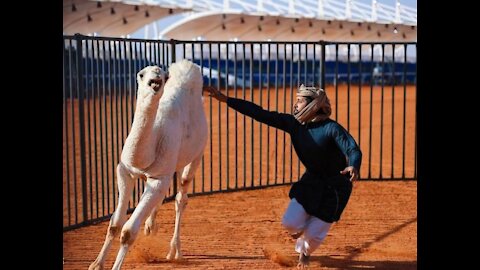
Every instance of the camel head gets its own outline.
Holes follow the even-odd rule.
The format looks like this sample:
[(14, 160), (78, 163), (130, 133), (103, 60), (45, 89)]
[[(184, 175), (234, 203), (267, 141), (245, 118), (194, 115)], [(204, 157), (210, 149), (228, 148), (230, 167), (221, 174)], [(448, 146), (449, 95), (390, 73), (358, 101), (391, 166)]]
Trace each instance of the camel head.
[[(168, 73), (164, 71), (158, 66), (147, 66), (140, 71), (137, 75), (137, 79), (138, 87), (139, 92), (149, 92), (155, 95), (159, 93), (163, 92), (163, 88), (168, 78)], [(148, 93), (143, 93), (146, 94)]]

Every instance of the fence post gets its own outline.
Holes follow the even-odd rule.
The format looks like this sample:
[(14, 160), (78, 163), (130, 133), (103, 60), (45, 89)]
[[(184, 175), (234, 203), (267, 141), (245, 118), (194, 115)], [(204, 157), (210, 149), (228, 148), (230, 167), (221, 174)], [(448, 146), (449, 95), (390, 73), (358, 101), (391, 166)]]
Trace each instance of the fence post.
[(81, 175), (82, 197), (83, 220), (82, 224), (87, 224), (87, 201), (86, 172), (86, 168), (85, 137), (84, 102), (84, 96), (83, 73), (83, 56), (82, 58), (83, 51), (82, 44), (83, 36), (80, 34), (75, 34), (75, 39), (77, 43), (77, 59), (76, 64), (77, 76), (76, 81), (77, 93), (79, 105), (79, 121), (80, 149), (80, 153)]
[(321, 51), (320, 68), (321, 73), (320, 80), (320, 88), (324, 90), (325, 90), (325, 61), (326, 54), (325, 49), (325, 42), (324, 40), (320, 40)]
[[(174, 39), (170, 39), (171, 49), (171, 55), (172, 63), (175, 63), (176, 59), (176, 52), (175, 48), (176, 46), (176, 42)], [(176, 172), (175, 171), (173, 178), (173, 189), (174, 199), (176, 195), (178, 190), (177, 182), (177, 178), (182, 176), (178, 176)], [(193, 62), (193, 59), (192, 60)]]

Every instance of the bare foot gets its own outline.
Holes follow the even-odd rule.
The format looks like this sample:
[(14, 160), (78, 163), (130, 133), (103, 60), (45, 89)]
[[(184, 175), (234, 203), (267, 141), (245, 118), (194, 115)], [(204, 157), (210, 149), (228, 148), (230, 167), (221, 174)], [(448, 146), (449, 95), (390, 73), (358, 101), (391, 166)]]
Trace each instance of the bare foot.
[(305, 255), (302, 251), (299, 256), (299, 260), (297, 265), (297, 269), (306, 269), (308, 267), (310, 259), (310, 256)]

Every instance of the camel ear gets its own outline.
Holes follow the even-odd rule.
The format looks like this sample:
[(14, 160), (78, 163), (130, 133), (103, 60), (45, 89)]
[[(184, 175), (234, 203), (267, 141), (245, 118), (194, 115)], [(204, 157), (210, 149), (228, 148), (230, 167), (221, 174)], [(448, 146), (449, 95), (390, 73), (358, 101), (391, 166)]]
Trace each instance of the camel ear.
[(165, 81), (166, 83), (169, 78), (169, 72), (167, 71), (165, 75)]
[(145, 70), (143, 70), (139, 72), (137, 76), (138, 79), (143, 80), (144, 74), (145, 74)]

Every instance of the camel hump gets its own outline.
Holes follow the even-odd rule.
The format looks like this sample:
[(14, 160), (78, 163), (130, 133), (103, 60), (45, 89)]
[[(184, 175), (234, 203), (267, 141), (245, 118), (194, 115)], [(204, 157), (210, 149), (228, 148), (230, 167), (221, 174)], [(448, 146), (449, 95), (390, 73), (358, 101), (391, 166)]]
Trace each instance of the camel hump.
[(169, 68), (169, 77), (174, 79), (176, 84), (182, 85), (189, 89), (193, 89), (202, 88), (203, 82), (201, 71), (200, 67), (196, 64), (186, 59), (183, 59), (179, 61), (171, 64)]

